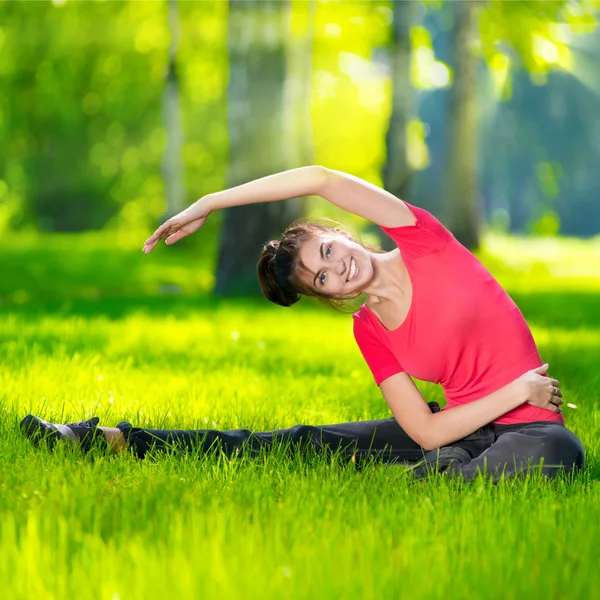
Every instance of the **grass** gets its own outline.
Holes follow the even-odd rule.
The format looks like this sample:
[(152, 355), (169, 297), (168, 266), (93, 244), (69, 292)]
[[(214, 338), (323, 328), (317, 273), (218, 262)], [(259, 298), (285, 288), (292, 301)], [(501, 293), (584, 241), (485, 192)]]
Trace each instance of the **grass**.
[[(301, 460), (275, 452), (255, 458), (230, 460), (216, 454), (196, 458), (164, 455), (141, 461), (126, 455), (116, 457), (84, 456), (65, 446), (52, 453), (33, 449), (17, 430), (20, 417), (31, 411), (64, 421), (97, 414), (108, 427), (125, 418), (141, 426), (193, 428), (270, 428), (390, 416), (352, 339), (351, 319), (310, 305), (285, 310), (264, 302), (220, 301), (205, 294), (212, 282), (214, 252), (201, 248), (161, 249), (148, 258), (141, 254), (137, 235), (115, 238), (103, 233), (67, 236), (7, 236), (0, 252), (0, 598), (99, 598), (107, 600), (167, 597), (274, 598), (597, 598), (600, 580), (595, 554), (600, 536), (599, 364), (600, 354), (600, 244), (596, 241), (487, 239), (481, 257), (518, 302), (529, 321), (541, 351), (565, 393), (567, 425), (580, 436), (587, 451), (587, 468), (572, 483), (534, 478), (491, 485), (481, 479), (469, 485), (437, 478), (427, 482), (413, 481), (403, 469), (374, 464), (364, 469), (314, 456)], [(430, 384), (418, 384), (428, 399), (442, 400), (441, 391)]]

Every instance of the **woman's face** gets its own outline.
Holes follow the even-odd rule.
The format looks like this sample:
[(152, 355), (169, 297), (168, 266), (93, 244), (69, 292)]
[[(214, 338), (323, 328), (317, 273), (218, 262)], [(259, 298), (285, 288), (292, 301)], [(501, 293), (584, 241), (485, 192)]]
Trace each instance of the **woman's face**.
[(300, 269), (298, 275), (305, 286), (322, 294), (335, 298), (360, 292), (373, 277), (373, 268), (369, 253), (359, 244), (351, 240), (338, 230), (331, 230), (331, 232), (323, 233), (316, 236), (311, 236), (302, 246), (299, 252), (300, 262), (307, 268), (308, 272)]

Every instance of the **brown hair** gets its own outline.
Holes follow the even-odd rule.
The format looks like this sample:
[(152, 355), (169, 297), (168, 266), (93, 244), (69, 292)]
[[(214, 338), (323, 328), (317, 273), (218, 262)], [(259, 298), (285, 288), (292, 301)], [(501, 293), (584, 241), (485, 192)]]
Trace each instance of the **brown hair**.
[[(339, 310), (353, 301), (364, 295), (359, 292), (342, 298), (333, 298), (305, 286), (297, 275), (300, 269), (307, 270), (299, 258), (299, 251), (305, 241), (311, 237), (324, 233), (331, 232), (334, 226), (340, 226), (336, 222), (327, 220), (327, 225), (315, 221), (307, 222), (295, 221), (284, 231), (280, 240), (272, 240), (264, 245), (257, 265), (257, 274), (263, 295), (270, 301), (283, 306), (290, 306), (296, 303), (302, 295), (314, 297), (323, 303)], [(339, 232), (371, 252), (381, 253), (385, 251), (380, 248), (363, 244), (345, 230)]]

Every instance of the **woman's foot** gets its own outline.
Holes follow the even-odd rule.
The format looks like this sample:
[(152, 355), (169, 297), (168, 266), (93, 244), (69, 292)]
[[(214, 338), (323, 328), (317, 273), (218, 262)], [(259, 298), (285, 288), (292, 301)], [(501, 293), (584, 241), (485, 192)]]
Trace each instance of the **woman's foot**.
[(100, 440), (100, 445), (107, 446), (107, 441), (105, 435), (97, 426), (100, 418), (96, 417), (79, 422), (63, 424), (56, 424), (46, 421), (35, 415), (29, 414), (20, 422), (20, 427), (23, 432), (33, 444), (37, 446), (41, 442), (46, 440), (51, 449), (58, 441), (65, 440), (69, 440), (80, 445), (85, 452), (89, 451), (96, 440)]

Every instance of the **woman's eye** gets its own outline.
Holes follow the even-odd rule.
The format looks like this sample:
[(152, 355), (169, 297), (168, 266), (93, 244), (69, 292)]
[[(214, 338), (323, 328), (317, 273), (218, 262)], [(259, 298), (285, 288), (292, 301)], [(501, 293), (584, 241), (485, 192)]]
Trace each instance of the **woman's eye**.
[(326, 256), (329, 257), (331, 253), (332, 250), (331, 245), (327, 247), (326, 252)]
[(319, 278), (321, 285), (323, 285), (326, 279), (326, 272), (323, 272)]

